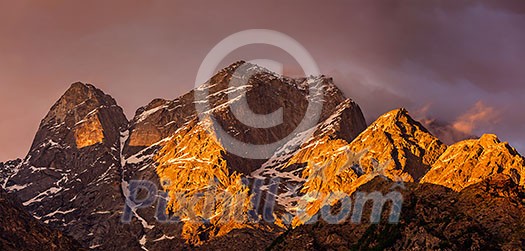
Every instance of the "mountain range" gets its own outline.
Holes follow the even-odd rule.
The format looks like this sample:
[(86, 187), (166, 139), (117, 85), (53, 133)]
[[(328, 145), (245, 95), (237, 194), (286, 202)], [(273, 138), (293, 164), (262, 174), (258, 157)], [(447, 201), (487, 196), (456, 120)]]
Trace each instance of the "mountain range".
[[(0, 205), (2, 212), (0, 219), (0, 250), (74, 250), (83, 249), (106, 250), (227, 250), (333, 250), (366, 249), (446, 250), (473, 249), (523, 250), (525, 246), (525, 159), (510, 145), (491, 134), (446, 145), (402, 108), (387, 112), (368, 125), (359, 106), (336, 87), (333, 79), (325, 76), (289, 78), (245, 62), (239, 61), (221, 70), (201, 86), (173, 100), (156, 99), (139, 109), (130, 121), (112, 97), (90, 84), (75, 83), (59, 98), (42, 121), (27, 156), (0, 164)], [(398, 205), (399, 219), (395, 222), (388, 221), (388, 210), (384, 210), (378, 222), (370, 220), (374, 204), (363, 202), (362, 221), (356, 222), (349, 216), (334, 224), (321, 217), (328, 206), (335, 213), (345, 211), (345, 199), (355, 202), (354, 214), (361, 194), (396, 192), (403, 203)], [(248, 114), (245, 110), (235, 111), (235, 107), (245, 101), (255, 114), (268, 114), (281, 109), (284, 123), (266, 128), (248, 126), (235, 116)], [(216, 128), (222, 128), (232, 139), (252, 145), (263, 145), (287, 139), (263, 158), (250, 158), (250, 149), (232, 153), (230, 143)], [(316, 123), (306, 128), (300, 127), (312, 102), (321, 104)], [(395, 200), (385, 201), (385, 209), (396, 208)], [(203, 111), (195, 107), (207, 103)]]

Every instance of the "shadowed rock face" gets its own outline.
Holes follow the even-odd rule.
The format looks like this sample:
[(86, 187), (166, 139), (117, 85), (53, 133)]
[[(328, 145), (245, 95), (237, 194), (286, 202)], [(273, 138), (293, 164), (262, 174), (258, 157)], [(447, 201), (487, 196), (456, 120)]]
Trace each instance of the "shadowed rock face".
[[(377, 224), (369, 224), (370, 203), (365, 207), (361, 225), (350, 222), (350, 216), (343, 224), (331, 224), (321, 221), (312, 225), (303, 225), (287, 232), (275, 240), (271, 246), (271, 250), (347, 250), (351, 249), (404, 250), (521, 250), (525, 242), (525, 190), (512, 181), (507, 175), (492, 177), (477, 184), (470, 186), (458, 193), (442, 186), (429, 184), (405, 183), (403, 189), (398, 187), (394, 190), (401, 192), (404, 199), (400, 221), (397, 225), (386, 222), (390, 213), (390, 204), (386, 203), (381, 222)], [(358, 189), (362, 192), (380, 191), (385, 194), (390, 192), (395, 183), (378, 177)]]
[(7, 194), (6, 190), (0, 189), (0, 249), (5, 251), (14, 250), (78, 250), (82, 247), (78, 242), (57, 230), (54, 230), (43, 224), (27, 213), (21, 203), (15, 196)]
[(499, 173), (505, 174), (514, 179), (515, 182), (523, 186), (525, 183), (525, 159), (513, 148), (507, 142), (500, 142), (496, 135), (486, 134), (479, 139), (469, 140), (462, 141), (450, 146), (433, 165), (431, 170), (425, 176), (421, 182), (437, 184), (452, 188), (457, 191), (459, 191), (468, 186), (474, 184)]

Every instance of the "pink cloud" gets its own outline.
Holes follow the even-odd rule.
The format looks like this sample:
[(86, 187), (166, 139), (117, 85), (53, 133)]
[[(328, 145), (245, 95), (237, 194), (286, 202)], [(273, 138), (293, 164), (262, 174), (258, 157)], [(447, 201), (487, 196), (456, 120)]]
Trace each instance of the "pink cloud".
[(479, 101), (465, 113), (459, 116), (453, 124), (453, 127), (457, 130), (467, 134), (473, 134), (477, 129), (484, 128), (488, 128), (499, 120), (499, 112), (493, 107), (486, 105), (483, 101)]

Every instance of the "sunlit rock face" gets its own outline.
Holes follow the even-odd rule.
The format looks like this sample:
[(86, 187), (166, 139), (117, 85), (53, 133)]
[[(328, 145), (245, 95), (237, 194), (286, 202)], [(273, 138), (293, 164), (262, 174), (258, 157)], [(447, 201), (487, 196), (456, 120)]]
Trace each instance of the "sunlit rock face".
[[(223, 157), (225, 151), (216, 138), (210, 126), (211, 121), (204, 121), (200, 122), (193, 122), (184, 128), (176, 132), (158, 153), (156, 159), (158, 165), (156, 169), (163, 188), (169, 195), (168, 205), (166, 209), (168, 213), (181, 219), (183, 223), (182, 236), (189, 243), (197, 245), (208, 239), (225, 235), (233, 229), (245, 227), (248, 220), (247, 213), (251, 206), (248, 186), (242, 182), (241, 175), (235, 171), (229, 170), (227, 162)], [(208, 220), (207, 224), (203, 219)]]
[(501, 142), (496, 135), (486, 134), (478, 139), (462, 141), (450, 146), (444, 154), (433, 164), (432, 168), (421, 181), (422, 182), (442, 185), (453, 189), (459, 191), (470, 185), (477, 183), (487, 178), (497, 174), (505, 174), (512, 178), (517, 184), (524, 185), (525, 181), (525, 160), (519, 153), (506, 142)]
[(104, 138), (102, 125), (96, 114), (88, 116), (84, 121), (77, 122), (75, 129), (75, 139), (77, 148), (81, 148), (93, 145), (98, 143), (102, 143)]
[[(297, 215), (291, 224), (295, 226), (307, 222), (311, 216), (315, 215), (326, 202), (330, 195), (338, 192), (346, 194), (351, 194), (360, 186), (379, 175), (385, 176), (396, 181), (411, 182), (418, 181), (445, 150), (446, 146), (433, 136), (419, 123), (411, 118), (406, 110), (399, 109), (386, 113), (380, 117), (351, 142), (334, 138), (333, 133), (327, 130), (323, 137), (316, 138), (301, 148), (280, 170), (284, 170), (294, 166), (303, 166), (302, 170), (296, 179), (301, 181), (298, 190), (303, 195), (285, 206), (292, 213), (298, 210), (304, 211), (304, 215)], [(337, 123), (330, 121), (320, 128), (329, 128)], [(283, 201), (290, 202), (283, 197)]]
[(412, 119), (405, 109), (398, 109), (389, 112), (381, 116), (372, 124), (350, 144), (350, 151), (357, 152), (367, 151), (361, 161), (361, 166), (366, 170), (371, 170), (374, 165), (374, 160), (380, 163), (387, 163), (384, 170), (386, 176), (395, 179), (399, 177), (404, 181), (419, 181), (425, 174), (444, 151), (446, 147), (439, 139), (435, 137), (418, 122)]
[[(297, 154), (292, 157), (283, 170), (299, 163), (307, 163), (299, 177), (305, 182), (298, 188), (300, 196), (284, 207), (294, 216), (291, 223), (294, 227), (308, 222), (313, 215), (317, 214), (322, 206), (331, 203), (327, 201), (333, 194), (340, 193), (351, 194), (358, 186), (371, 179), (375, 175), (371, 173), (364, 173), (359, 166), (360, 157), (362, 153), (355, 153), (350, 151), (346, 141), (339, 139), (332, 140), (326, 137), (310, 143), (315, 144), (302, 149)], [(280, 200), (286, 201), (285, 197)]]
[[(431, 166), (445, 150), (446, 146), (430, 133), (419, 123), (411, 118), (406, 110), (400, 109), (385, 113), (350, 143), (339, 140), (333, 140), (328, 137), (321, 138), (302, 148), (289, 162), (294, 163), (308, 163), (309, 169), (316, 169), (328, 166), (340, 168), (345, 165), (359, 165), (359, 170), (354, 170), (359, 176), (363, 174), (381, 171), (386, 176), (392, 179), (401, 179), (405, 181), (417, 181), (429, 170)], [(348, 159), (347, 152), (358, 156), (357, 163), (354, 159), (349, 163), (343, 160)], [(375, 170), (381, 163), (382, 170)], [(307, 173), (314, 172), (307, 169)]]

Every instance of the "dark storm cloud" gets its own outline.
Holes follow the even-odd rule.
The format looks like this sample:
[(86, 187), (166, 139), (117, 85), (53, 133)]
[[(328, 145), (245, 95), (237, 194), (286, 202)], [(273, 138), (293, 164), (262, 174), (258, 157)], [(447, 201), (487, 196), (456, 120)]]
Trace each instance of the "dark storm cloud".
[[(525, 17), (522, 12), (523, 8), (509, 8), (516, 3), (501, 3), (497, 6), (480, 3), (443, 6), (427, 4), (426, 1), (424, 6), (399, 4), (390, 8), (372, 7), (370, 13), (377, 18), (372, 20), (377, 26), (377, 31), (386, 30), (387, 34), (383, 38), (390, 53), (382, 53), (377, 60), (366, 62), (355, 60), (341, 62), (348, 69), (341, 78), (347, 80), (354, 76), (354, 81), (352, 86), (369, 91), (369, 96), (357, 97), (364, 102), (371, 103), (380, 100), (387, 100), (384, 110), (396, 102), (400, 106), (405, 106), (414, 111), (423, 106), (429, 106), (427, 115), (459, 125), (464, 129), (469, 127), (469, 133), (480, 134), (486, 132), (494, 132), (517, 146), (522, 147), (524, 139), (521, 127), (525, 121), (525, 116), (522, 111), (524, 103), (525, 85), (525, 72), (522, 67), (525, 63)], [(466, 116), (476, 111), (484, 115), (475, 120), (462, 121)], [(369, 116), (374, 118), (381, 109), (370, 110)], [(381, 19), (386, 26), (381, 29)], [(367, 51), (375, 51), (373, 45)]]
[[(196, 72), (203, 58), (216, 43), (230, 34), (246, 29), (259, 28), (273, 29), (290, 35), (304, 45), (317, 61), (324, 74), (333, 76), (338, 85), (361, 105), (369, 121), (386, 111), (403, 106), (416, 113), (426, 107), (426, 114), (420, 115), (463, 126), (476, 134), (491, 131), (525, 151), (525, 139), (521, 127), (525, 122), (524, 108), (525, 50), (525, 4), (521, 1), (280, 1), (231, 1), (227, 2), (205, 1), (177, 2), (169, 1), (0, 1), (0, 100), (2, 104), (0, 128), (1, 159), (23, 156), (30, 144), (40, 120), (63, 91), (74, 81), (90, 82), (115, 97), (130, 117), (138, 107), (157, 97), (174, 98), (192, 88)], [(276, 49), (250, 46), (239, 50), (225, 60), (224, 65), (237, 59), (268, 58), (283, 61), (286, 72), (297, 73), (297, 68), (292, 59)], [(486, 119), (464, 120), (476, 112), (483, 111)]]

